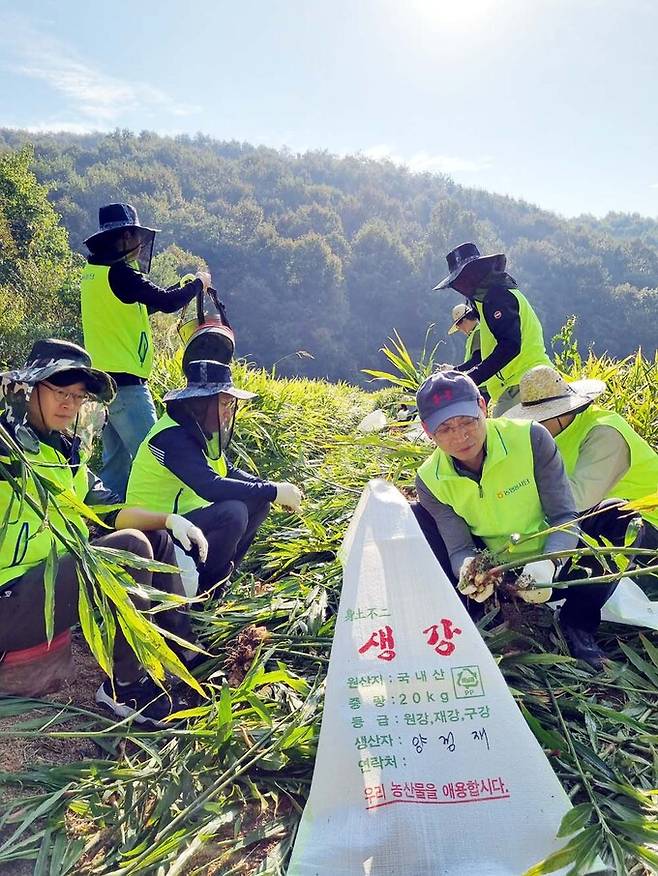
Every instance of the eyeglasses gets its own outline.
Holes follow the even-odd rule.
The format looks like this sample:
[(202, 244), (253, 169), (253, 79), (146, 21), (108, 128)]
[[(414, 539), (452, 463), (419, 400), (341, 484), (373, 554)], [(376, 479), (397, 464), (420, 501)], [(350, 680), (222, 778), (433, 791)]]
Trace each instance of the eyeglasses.
[(41, 384), (51, 391), (55, 397), (58, 403), (62, 404), (70, 401), (76, 406), (80, 406), (91, 400), (93, 398), (87, 393), (78, 393), (62, 390), (53, 386), (45, 381), (41, 381)]
[(433, 433), (436, 438), (442, 440), (449, 440), (466, 432), (472, 432), (480, 422), (480, 418), (474, 417), (463, 416), (461, 417), (454, 417), (445, 423), (440, 425)]

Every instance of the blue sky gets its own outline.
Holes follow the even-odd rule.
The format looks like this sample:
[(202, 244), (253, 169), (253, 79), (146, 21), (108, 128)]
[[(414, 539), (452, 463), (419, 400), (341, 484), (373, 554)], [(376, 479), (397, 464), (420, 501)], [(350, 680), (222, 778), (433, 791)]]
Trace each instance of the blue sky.
[(652, 0), (315, 0), (143, 0), (139, 2), (87, 0), (0, 0), (0, 125), (45, 130), (148, 129), (167, 134), (201, 131), (221, 139), (237, 139), (300, 151), (317, 148), (391, 158), (416, 170), (443, 171), (462, 184), (520, 197), (568, 216), (617, 210), (658, 217), (658, 119), (656, 93), (658, 78), (658, 4)]

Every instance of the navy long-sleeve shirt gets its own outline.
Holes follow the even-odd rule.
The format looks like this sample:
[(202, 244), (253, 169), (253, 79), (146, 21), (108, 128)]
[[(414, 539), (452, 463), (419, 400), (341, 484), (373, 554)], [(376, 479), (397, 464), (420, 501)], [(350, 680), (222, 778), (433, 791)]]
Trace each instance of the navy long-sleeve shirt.
[(496, 340), (496, 345), (489, 355), (477, 362), (474, 357), (458, 366), (457, 370), (468, 372), (469, 375), (477, 385), (481, 385), (512, 361), (521, 352), (521, 323), (518, 299), (504, 286), (491, 286), (481, 297), (482, 317)]
[(161, 431), (149, 440), (149, 448), (157, 460), (199, 496), (210, 503), (231, 500), (245, 501), (256, 498), (271, 502), (276, 498), (276, 486), (270, 482), (262, 480), (239, 469), (229, 463), (227, 475), (221, 478), (210, 466), (201, 442), (195, 434), (180, 424)]
[[(192, 300), (203, 287), (202, 281), (198, 278), (182, 287), (176, 285), (167, 289), (160, 287), (152, 282), (143, 274), (133, 268), (123, 260), (111, 263), (108, 274), (108, 281), (113, 294), (121, 301), (126, 304), (140, 303), (145, 305), (151, 313), (159, 312), (168, 313), (173, 313), (179, 310)], [(90, 263), (101, 264), (107, 264), (105, 260), (90, 258)]]

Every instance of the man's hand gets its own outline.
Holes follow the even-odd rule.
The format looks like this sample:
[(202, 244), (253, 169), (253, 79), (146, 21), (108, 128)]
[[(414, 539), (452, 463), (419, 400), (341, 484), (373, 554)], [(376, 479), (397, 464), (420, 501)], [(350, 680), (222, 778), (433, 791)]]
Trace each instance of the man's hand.
[(297, 486), (291, 483), (285, 482), (274, 483), (276, 490), (275, 502), (294, 511), (299, 511), (301, 507), (301, 503), (303, 498), (303, 494)]
[(203, 531), (193, 524), (183, 516), (175, 514), (169, 514), (166, 519), (165, 524), (166, 528), (170, 531), (174, 539), (182, 546), (185, 551), (191, 551), (193, 543), (196, 546), (200, 563), (205, 563), (207, 558), (208, 550), (208, 543)]
[(493, 594), (495, 587), (499, 585), (502, 579), (502, 573), (495, 568), (479, 572), (474, 564), (474, 557), (467, 557), (463, 562), (460, 568), (458, 586), (460, 592), (479, 603), (485, 601)]
[(555, 564), (550, 560), (538, 560), (525, 565), (519, 578), (519, 585), (518, 596), (528, 603), (543, 603), (552, 598), (552, 588), (543, 585), (551, 584), (554, 579), (556, 568)]

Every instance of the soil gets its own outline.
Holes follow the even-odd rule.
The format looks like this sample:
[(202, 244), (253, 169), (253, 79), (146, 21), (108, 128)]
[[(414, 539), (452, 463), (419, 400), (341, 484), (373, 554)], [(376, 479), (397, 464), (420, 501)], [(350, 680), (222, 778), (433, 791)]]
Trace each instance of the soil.
[[(99, 750), (93, 742), (85, 739), (59, 739), (11, 737), (11, 729), (20, 727), (24, 721), (32, 721), (40, 716), (52, 715), (52, 709), (38, 708), (13, 718), (0, 719), (0, 769), (14, 773), (39, 765), (71, 763), (87, 757), (99, 757)], [(71, 679), (67, 680), (59, 691), (39, 698), (54, 703), (70, 703), (90, 711), (101, 712), (95, 701), (95, 692), (102, 682), (103, 674), (81, 637), (78, 633), (73, 639), (72, 650), (75, 673)], [(78, 723), (75, 719), (70, 722), (59, 724), (57, 729), (71, 729)], [(0, 796), (4, 791), (0, 787)]]
[[(46, 707), (34, 709), (15, 717), (0, 719), (0, 771), (17, 774), (38, 766), (60, 765), (103, 756), (103, 752), (90, 740), (83, 737), (62, 739), (32, 736), (28, 737), (12, 736), (12, 729), (19, 729), (21, 724), (35, 719), (52, 717), (54, 711)], [(95, 692), (102, 682), (103, 674), (79, 633), (73, 638), (72, 651), (75, 673), (58, 692), (45, 695), (39, 699), (61, 704), (71, 703), (88, 710), (98, 712), (99, 708), (95, 702)], [(15, 783), (0, 783), (0, 806), (14, 802), (31, 793), (31, 789)], [(4, 863), (0, 866), (1, 876), (31, 876), (35, 863), (18, 861), (14, 863)], [(70, 721), (56, 725), (58, 730), (74, 729), (80, 722), (74, 718)], [(8, 834), (0, 831), (0, 844)]]

